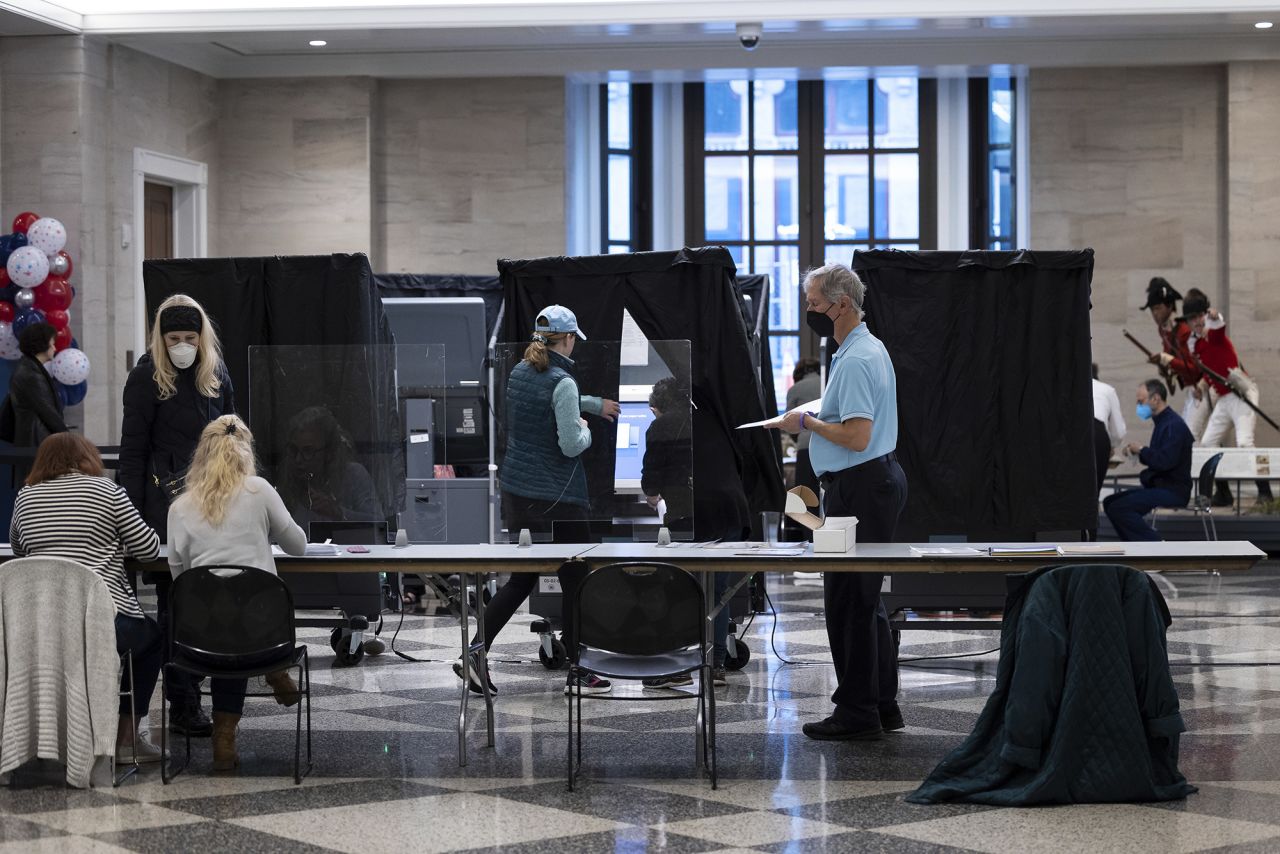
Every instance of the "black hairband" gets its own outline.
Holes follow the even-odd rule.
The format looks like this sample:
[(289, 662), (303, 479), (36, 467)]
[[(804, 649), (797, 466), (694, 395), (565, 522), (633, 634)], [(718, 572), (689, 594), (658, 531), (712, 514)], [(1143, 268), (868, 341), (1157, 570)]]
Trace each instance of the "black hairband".
[(165, 309), (160, 316), (160, 326), (161, 334), (167, 334), (171, 332), (193, 332), (198, 333), (202, 332), (203, 321), (199, 309), (189, 306), (177, 305)]
[(226, 428), (226, 435), (234, 435), (237, 431), (237, 425), (233, 422), (229, 422)]

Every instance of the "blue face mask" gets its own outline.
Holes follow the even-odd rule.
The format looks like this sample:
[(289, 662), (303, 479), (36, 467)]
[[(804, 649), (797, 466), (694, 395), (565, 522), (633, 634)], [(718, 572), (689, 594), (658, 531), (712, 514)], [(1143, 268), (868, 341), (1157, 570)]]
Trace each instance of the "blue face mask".
[(1136, 413), (1139, 418), (1143, 420), (1149, 420), (1152, 416), (1152, 410), (1149, 404), (1144, 403), (1136, 405)]

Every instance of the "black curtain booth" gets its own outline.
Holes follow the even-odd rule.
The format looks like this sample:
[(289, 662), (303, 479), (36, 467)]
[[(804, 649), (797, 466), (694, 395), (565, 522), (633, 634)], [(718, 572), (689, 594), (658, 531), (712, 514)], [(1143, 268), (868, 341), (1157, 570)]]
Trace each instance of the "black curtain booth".
[(934, 535), (963, 535), (972, 540), (1032, 540), (1037, 533), (1087, 530), (1097, 525), (1097, 491), (1092, 463), (1091, 339), (1089, 321), (1093, 250), (1074, 251), (951, 252), (876, 250), (854, 252), (853, 267), (867, 284), (867, 322), (871, 332), (884, 342), (896, 368), (899, 414), (898, 456), (908, 480), (908, 500), (898, 531), (899, 541), (923, 541)]
[(478, 297), (484, 299), (487, 336), (492, 337), (502, 305), (502, 287), (499, 277), (491, 275), (454, 275), (377, 273), (372, 277), (380, 297), (395, 298), (428, 297)]
[[(775, 449), (776, 437), (761, 429), (734, 431), (736, 425), (762, 419), (775, 411), (764, 412), (758, 374), (753, 370), (751, 348), (741, 303), (735, 289), (735, 264), (726, 249), (717, 247), (631, 254), (498, 261), (505, 305), (501, 335), (505, 342), (527, 342), (538, 310), (550, 304), (564, 304), (575, 312), (581, 326), (594, 341), (618, 341), (622, 336), (623, 310), (627, 310), (650, 341), (690, 340), (691, 392), (697, 410), (693, 439), (694, 458), (715, 456), (708, 448), (730, 446), (740, 463), (742, 482), (752, 511), (779, 510), (783, 502), (783, 483)], [(600, 455), (587, 460), (592, 496), (612, 494), (613, 436), (597, 436), (587, 454)], [(586, 393), (615, 393), (618, 377), (579, 377)]]
[[(405, 464), (402, 432), (395, 394), (393, 341), (365, 254), (336, 254), (324, 256), (158, 260), (143, 263), (149, 325), (159, 304), (173, 293), (185, 293), (200, 302), (218, 329), (242, 418), (253, 404), (270, 411), (248, 411), (260, 458), (270, 478), (282, 460), (285, 426), (291, 416), (307, 406), (325, 405), (352, 439), (360, 462), (369, 470), (380, 504), (390, 514), (403, 505)], [(327, 348), (325, 357), (308, 360), (284, 349), (256, 358), (250, 390), (249, 347), (258, 346)]]

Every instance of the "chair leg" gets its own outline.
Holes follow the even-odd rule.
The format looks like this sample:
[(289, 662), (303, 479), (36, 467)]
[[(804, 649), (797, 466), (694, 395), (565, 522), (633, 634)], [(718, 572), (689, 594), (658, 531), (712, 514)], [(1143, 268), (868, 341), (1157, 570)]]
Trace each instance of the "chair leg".
[[(298, 703), (296, 708), (295, 741), (294, 773), (295, 785), (300, 785), (302, 781), (301, 764), (302, 715), (302, 704)], [(299, 675), (301, 678), (301, 668), (299, 668)]]
[[(580, 768), (582, 764), (582, 704), (581, 706), (582, 695), (581, 686), (577, 684), (572, 684), (571, 691), (571, 696), (576, 704), (576, 765)], [(579, 677), (582, 675), (579, 671)]]
[(312, 768), (313, 761), (312, 756), (312, 736), (310, 698), (309, 655), (304, 646), (303, 655), (302, 671), (305, 683), (306, 722), (307, 746), (307, 769), (309, 773)]
[[(132, 652), (127, 652), (124, 657), (124, 662), (128, 677), (129, 690), (128, 694), (130, 706), (130, 721), (132, 736), (132, 766), (117, 778), (115, 773), (117, 764), (114, 752), (112, 758), (112, 782), (113, 788), (119, 787), (124, 781), (139, 770), (139, 764), (137, 756), (137, 734), (138, 724), (137, 720), (136, 697)], [(121, 692), (122, 697), (125, 692)]]

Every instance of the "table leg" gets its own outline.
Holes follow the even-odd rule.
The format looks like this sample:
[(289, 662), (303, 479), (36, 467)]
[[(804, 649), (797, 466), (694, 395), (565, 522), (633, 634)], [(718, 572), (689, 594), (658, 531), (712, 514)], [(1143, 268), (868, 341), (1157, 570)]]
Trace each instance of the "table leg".
[[(706, 612), (703, 623), (703, 646), (705, 651), (711, 641), (711, 631), (713, 620), (713, 607), (710, 601), (714, 595), (714, 577), (710, 572), (703, 571), (699, 573), (704, 593), (704, 602), (707, 606)], [(700, 699), (695, 722), (695, 747), (697, 759), (696, 767), (700, 770), (705, 770), (706, 747), (703, 734), (703, 722), (705, 711), (705, 704)], [(699, 670), (698, 676), (700, 693), (707, 690), (709, 686), (702, 684), (707, 678), (705, 671)]]
[[(480, 666), (487, 720), (487, 747), (495, 747), (495, 730), (493, 696), (491, 691), (488, 677), (487, 650), (482, 643), (479, 650)], [(475, 577), (477, 634), (482, 640), (485, 636), (485, 618), (484, 585), (487, 580), (485, 573), (477, 573)]]
[(466, 743), (468, 706), (470, 690), (467, 669), (469, 665), (469, 608), (467, 592), (467, 574), (459, 573), (459, 584), (458, 610), (461, 630), (461, 653), (463, 665), (463, 674), (458, 723), (458, 746), (459, 766), (464, 768), (467, 764)]

